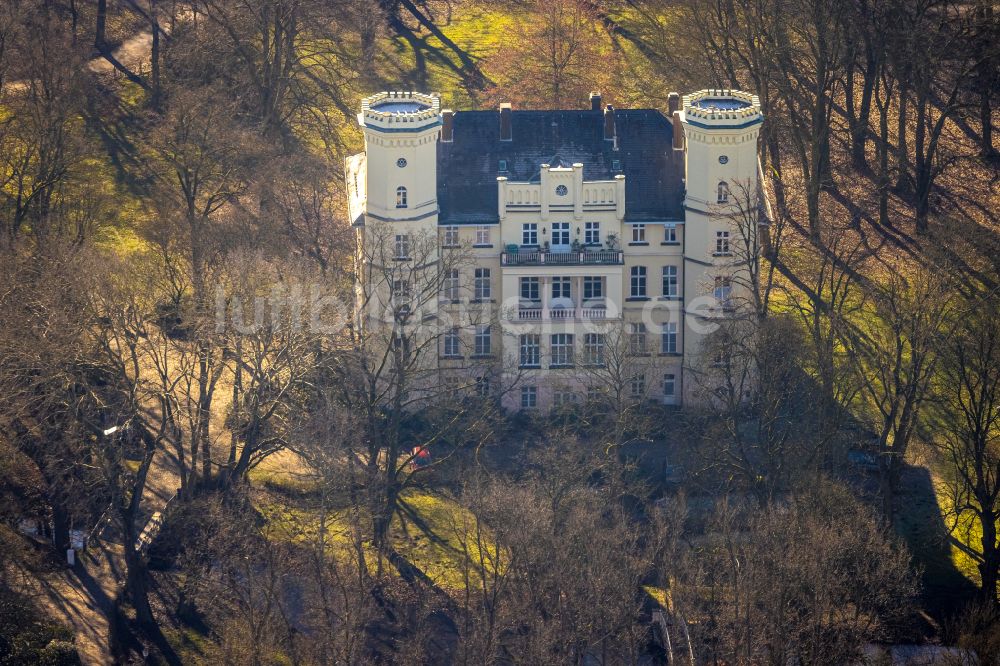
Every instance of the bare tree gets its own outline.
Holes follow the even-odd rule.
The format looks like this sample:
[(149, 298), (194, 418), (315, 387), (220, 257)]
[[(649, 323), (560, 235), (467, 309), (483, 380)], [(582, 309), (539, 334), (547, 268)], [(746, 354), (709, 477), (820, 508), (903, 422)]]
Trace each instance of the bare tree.
[(983, 601), (997, 603), (997, 581), (1000, 576), (1000, 543), (997, 538), (1000, 525), (1000, 333), (995, 326), (1000, 309), (995, 295), (991, 294), (972, 303), (951, 336), (941, 366), (942, 381), (936, 391), (940, 393), (940, 437), (937, 443), (948, 463), (947, 488), (955, 529), (965, 529), (970, 534), (979, 533), (977, 557)]
[[(597, 46), (598, 33), (596, 29), (597, 18), (593, 4), (584, 0), (552, 0), (533, 2), (528, 8), (531, 19), (514, 22), (512, 39), (492, 57), (490, 69), (496, 72), (498, 101), (509, 101), (528, 108), (551, 108), (558, 109), (578, 107), (587, 103), (589, 91), (601, 87), (601, 75), (595, 72), (595, 63), (607, 60), (608, 56), (599, 54)], [(596, 69), (610, 71), (609, 66)]]
[[(210, 424), (215, 391), (223, 369), (220, 346), (215, 338), (211, 295), (208, 285), (210, 270), (217, 262), (221, 249), (225, 246), (222, 220), (224, 211), (247, 187), (245, 135), (231, 121), (232, 108), (216, 99), (208, 89), (172, 94), (171, 110), (154, 133), (152, 141), (154, 152), (151, 167), (157, 186), (159, 210), (164, 227), (151, 232), (160, 240), (166, 256), (172, 246), (180, 249), (183, 255), (167, 259), (169, 267), (185, 272), (183, 283), (190, 286), (189, 305), (174, 316), (182, 316), (186, 335), (191, 337), (195, 359), (187, 389), (191, 467), (187, 472), (196, 476), (200, 456), (202, 481), (211, 479), (211, 451)], [(177, 279), (178, 270), (170, 272)]]
[(217, 331), (221, 333), (222, 358), (229, 365), (226, 376), (231, 379), (232, 399), (229, 406), (227, 426), (231, 436), (228, 456), (221, 475), (223, 484), (246, 479), (247, 474), (268, 456), (289, 446), (306, 407), (312, 383), (322, 370), (324, 348), (321, 340), (327, 332), (339, 333), (349, 317), (342, 304), (335, 308), (327, 302), (327, 288), (311, 270), (298, 271), (294, 265), (274, 265), (258, 255), (238, 255), (231, 252), (226, 261), (227, 282), (219, 284), (216, 296)]
[(929, 393), (931, 382), (937, 371), (943, 343), (951, 330), (955, 301), (942, 267), (920, 269), (910, 277), (894, 273), (883, 277), (883, 284), (872, 295), (872, 302), (856, 333), (849, 334), (856, 368), (871, 425), (877, 436), (874, 446), (879, 456), (880, 485), (885, 514), (891, 522), (895, 511), (895, 496), (906, 453)]
[(519, 483), (500, 478), (471, 483), (467, 489), (476, 518), (460, 530), (468, 571), (457, 655), (461, 663), (501, 663), (509, 658), (522, 663), (563, 662), (579, 663), (589, 658), (618, 663), (636, 663), (648, 636), (641, 618), (642, 598), (638, 586), (650, 574), (661, 542), (657, 531), (632, 519), (621, 501), (621, 483), (593, 484), (594, 474), (616, 475), (602, 452), (592, 450), (579, 440), (548, 432), (549, 443), (539, 448), (531, 474)]
[(87, 146), (80, 121), (81, 101), (86, 95), (86, 78), (82, 76), (83, 60), (79, 51), (71, 42), (57, 14), (42, 7), (25, 6), (20, 16), (24, 24), (23, 29), (6, 33), (4, 39), (8, 55), (15, 50), (25, 56), (9, 62), (9, 74), (19, 78), (18, 85), (4, 88), (2, 101), (9, 114), (0, 124), (0, 208), (4, 211), (5, 225), (4, 243), (13, 247), (25, 233), (30, 233), (41, 247), (59, 229), (58, 206), (69, 182), (84, 180), (81, 165)]
[(615, 322), (594, 327), (597, 333), (586, 334), (598, 338), (585, 342), (580, 373), (587, 387), (588, 416), (587, 433), (603, 438), (603, 444), (609, 448), (619, 448), (631, 438), (648, 438), (654, 431), (654, 418), (648, 404), (659, 396), (652, 391), (659, 383), (665, 364), (665, 358), (656, 353), (655, 332), (649, 331), (643, 322), (631, 330), (626, 330), (627, 323)]
[(708, 337), (702, 358), (688, 366), (687, 376), (692, 378), (705, 409), (691, 427), (693, 439), (698, 445), (703, 466), (700, 473), (751, 492), (762, 506), (768, 504), (799, 481), (814, 467), (821, 439), (806, 435), (802, 415), (815, 400), (815, 391), (801, 371), (807, 347), (794, 321), (787, 317), (773, 316), (761, 321), (751, 317), (731, 317), (719, 322), (719, 328)]
[(693, 541), (694, 556), (677, 573), (670, 591), (676, 608), (687, 617), (701, 619), (690, 626), (697, 655), (706, 661), (733, 663), (783, 663), (793, 660), (817, 664), (843, 664), (859, 658), (865, 642), (890, 639), (918, 588), (905, 549), (886, 539), (876, 516), (859, 504), (846, 489), (826, 484), (817, 485), (812, 491), (757, 511), (721, 500), (709, 533)]
[[(484, 434), (479, 430), (498, 409), (498, 400), (509, 387), (502, 386), (496, 342), (500, 336), (496, 313), (487, 306), (470, 306), (466, 313), (456, 315), (438, 305), (441, 299), (453, 300), (447, 290), (452, 274), (470, 262), (463, 249), (441, 250), (437, 232), (398, 233), (391, 225), (372, 221), (359, 235), (357, 266), (360, 289), (357, 302), (358, 317), (349, 348), (339, 355), (333, 366), (343, 404), (363, 416), (358, 449), (347, 454), (359, 457), (365, 473), (375, 543), (382, 556), (391, 550), (390, 523), (397, 510), (400, 492), (431, 466), (414, 467), (415, 459), (426, 452), (436, 452), (437, 463), (446, 459), (462, 441), (473, 441)], [(467, 336), (475, 326), (485, 327), (490, 339), (489, 348), (473, 349), (466, 363), (453, 368), (439, 362), (446, 333), (464, 329)], [(415, 420), (418, 412), (423, 415), (422, 428), (403, 428), (406, 420)]]

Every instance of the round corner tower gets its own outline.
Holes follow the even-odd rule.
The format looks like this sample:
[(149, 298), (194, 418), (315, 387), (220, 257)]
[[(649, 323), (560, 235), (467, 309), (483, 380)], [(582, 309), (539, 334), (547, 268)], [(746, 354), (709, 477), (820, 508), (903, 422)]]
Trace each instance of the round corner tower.
[(757, 178), (758, 153), (757, 144), (763, 118), (758, 97), (746, 92), (731, 90), (702, 90), (683, 97), (681, 120), (687, 145), (685, 166), (686, 188), (685, 206), (690, 210), (710, 212), (709, 206), (726, 203), (721, 188), (734, 193), (738, 191), (755, 191)]
[(437, 200), (437, 152), (436, 143), (440, 132), (441, 120), (440, 97), (414, 92), (382, 92), (364, 99), (358, 120), (365, 137), (367, 216), (384, 221), (409, 221), (426, 220), (436, 226)]
[(705, 318), (724, 316), (732, 302), (730, 292), (741, 282), (733, 279), (739, 270), (736, 247), (740, 234), (732, 228), (741, 211), (757, 206), (758, 180), (758, 139), (763, 119), (758, 97), (750, 93), (732, 90), (702, 90), (683, 97), (683, 106), (679, 115), (685, 138), (685, 272), (684, 293), (686, 328), (683, 353), (696, 364), (703, 355), (705, 338), (711, 328), (705, 326)]

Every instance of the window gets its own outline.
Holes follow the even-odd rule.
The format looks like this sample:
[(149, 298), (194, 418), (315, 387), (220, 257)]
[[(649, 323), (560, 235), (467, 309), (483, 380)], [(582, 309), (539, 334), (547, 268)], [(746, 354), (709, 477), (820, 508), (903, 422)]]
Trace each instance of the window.
[(715, 277), (714, 296), (717, 301), (722, 307), (726, 308), (731, 306), (731, 279), (728, 277)]
[(451, 269), (446, 274), (443, 286), (443, 299), (450, 301), (458, 301), (460, 297), (460, 274), (458, 269)]
[(454, 327), (446, 332), (443, 339), (443, 355), (447, 357), (460, 356), (460, 328)]
[(523, 386), (521, 389), (521, 409), (533, 409), (537, 407), (537, 387), (533, 386)]
[(508, 169), (507, 164), (507, 160), (503, 159), (502, 159), (498, 161), (498, 171), (501, 172), (506, 172)]
[(491, 244), (491, 231), (489, 225), (481, 225), (476, 227), (476, 239), (475, 244), (478, 246), (487, 246)]
[(551, 362), (550, 367), (561, 366), (571, 366), (574, 361), (573, 357), (574, 339), (573, 334), (553, 334), (551, 337)]
[(716, 248), (715, 255), (730, 255), (730, 231), (716, 231)]
[(647, 270), (645, 266), (633, 266), (630, 271), (631, 281), (630, 279), (631, 292), (630, 290), (631, 297), (635, 298), (646, 297), (646, 286)]
[(491, 390), (491, 386), (490, 377), (486, 376), (477, 376), (475, 380), (476, 392), (477, 396), (482, 397), (489, 397)]
[(664, 243), (677, 243), (677, 231), (676, 227), (670, 226), (664, 226)]
[(535, 277), (520, 277), (520, 296), (522, 300), (532, 301), (536, 302), (540, 300), (539, 278)]
[(647, 352), (647, 329), (645, 323), (630, 323), (630, 329), (629, 346), (631, 354), (643, 354)]
[(444, 235), (443, 246), (451, 248), (459, 246), (459, 228), (456, 226), (447, 226), (444, 230)]
[(620, 171), (621, 169), (621, 161), (617, 159), (613, 159), (615, 160), (612, 160), (612, 168), (611, 166), (612, 171)]
[(645, 230), (645, 224), (638, 223), (632, 225), (632, 243), (639, 243), (646, 242)]
[(600, 386), (588, 386), (587, 389), (586, 400), (590, 403), (597, 403), (602, 399), (604, 392)]
[(553, 402), (555, 407), (571, 406), (578, 402), (578, 396), (575, 392), (568, 390), (556, 390), (553, 394)]
[(600, 222), (585, 222), (585, 231), (584, 242), (588, 245), (598, 245), (601, 243), (600, 236)]
[(490, 325), (476, 325), (474, 344), (474, 354), (477, 356), (487, 356), (492, 353), (491, 342), (491, 329)]
[(395, 235), (395, 254), (397, 259), (405, 259), (409, 258), (410, 247), (408, 235), (403, 234)]
[(717, 198), (717, 203), (722, 204), (728, 202), (730, 193), (728, 184), (724, 181), (720, 181), (718, 185)]
[(583, 294), (584, 300), (594, 300), (603, 298), (603, 278), (599, 277), (583, 277)]
[(571, 281), (569, 277), (556, 277), (552, 279), (552, 299), (563, 298), (571, 298)]
[(605, 361), (605, 337), (603, 334), (589, 333), (584, 335), (584, 360), (587, 365), (596, 366), (603, 366)]
[(676, 379), (674, 374), (665, 374), (663, 381), (663, 394), (665, 399), (671, 401), (675, 398), (676, 392)]
[(535, 246), (538, 244), (537, 223), (524, 223), (522, 226), (522, 245), (527, 246)]
[(396, 190), (396, 208), (407, 208), (407, 191), (405, 187), (398, 187)]
[(677, 266), (664, 266), (662, 276), (662, 292), (664, 297), (671, 298), (676, 298), (678, 295), (678, 270)]
[(677, 322), (669, 322), (663, 325), (661, 336), (661, 353), (666, 354), (677, 354)]
[(568, 188), (564, 185), (558, 185), (555, 190), (556, 196), (566, 196), (568, 192)]
[(540, 367), (540, 336), (537, 334), (522, 334), (520, 337), (520, 367)]
[(630, 380), (630, 393), (632, 398), (640, 398), (644, 395), (646, 387), (645, 374), (639, 373), (632, 376)]
[(552, 246), (570, 246), (570, 231), (568, 222), (554, 222), (552, 225)]
[(491, 297), (491, 270), (487, 268), (477, 268), (475, 271), (475, 280), (474, 284), (475, 292), (475, 299), (480, 301), (489, 300)]
[(410, 296), (409, 282), (405, 280), (394, 280), (392, 291), (393, 301), (397, 304), (403, 304), (408, 303)]

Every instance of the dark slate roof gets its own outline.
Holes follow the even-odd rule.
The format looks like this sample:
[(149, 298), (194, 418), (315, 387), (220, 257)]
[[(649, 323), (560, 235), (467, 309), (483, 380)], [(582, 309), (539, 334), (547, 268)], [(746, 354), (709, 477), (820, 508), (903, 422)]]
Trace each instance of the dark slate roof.
[[(512, 181), (538, 181), (540, 164), (584, 163), (584, 180), (611, 180), (618, 172), (626, 175), (626, 220), (674, 220), (683, 218), (682, 202), (683, 152), (672, 149), (673, 126), (671, 122), (656, 109), (614, 110), (618, 149), (603, 138), (604, 111), (576, 110), (539, 111), (517, 110), (512, 112), (512, 141), (499, 141), (499, 111), (456, 111), (454, 117), (454, 137), (452, 142), (438, 142), (438, 198), (441, 223), (485, 223), (498, 221), (497, 175), (505, 175)], [(507, 174), (498, 172), (499, 160), (507, 160)], [(621, 161), (621, 171), (612, 171), (612, 159)]]

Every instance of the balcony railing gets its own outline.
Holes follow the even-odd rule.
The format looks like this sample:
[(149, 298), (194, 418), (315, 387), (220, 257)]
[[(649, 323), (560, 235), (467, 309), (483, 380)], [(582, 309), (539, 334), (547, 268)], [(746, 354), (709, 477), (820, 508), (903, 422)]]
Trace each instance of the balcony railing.
[(523, 265), (527, 266), (550, 265), (562, 266), (571, 265), (622, 265), (624, 256), (622, 250), (590, 250), (588, 251), (554, 252), (531, 251), (505, 252), (501, 254), (502, 265), (515, 266)]
[(539, 306), (522, 306), (517, 309), (517, 320), (522, 321), (582, 321), (603, 320), (608, 318), (607, 309), (603, 307), (557, 307), (546, 309)]

